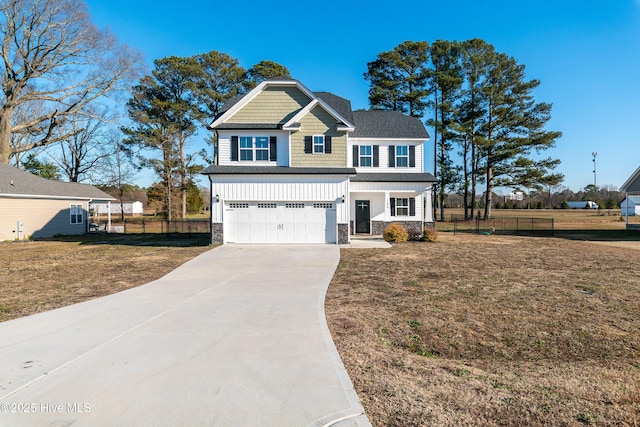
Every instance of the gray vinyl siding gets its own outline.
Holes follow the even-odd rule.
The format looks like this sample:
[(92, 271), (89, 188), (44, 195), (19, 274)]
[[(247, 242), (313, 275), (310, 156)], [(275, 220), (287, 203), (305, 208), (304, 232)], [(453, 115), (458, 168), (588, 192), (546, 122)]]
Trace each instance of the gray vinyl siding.
[[(1, 197), (0, 202), (0, 241), (17, 239), (17, 221), (22, 221), (24, 225), (23, 231), (19, 237), (23, 239), (30, 236), (34, 238), (51, 237), (55, 235), (77, 235), (86, 233), (87, 227), (87, 200), (70, 200), (11, 198)], [(71, 204), (80, 204), (83, 209), (83, 224), (71, 224), (70, 209)]]

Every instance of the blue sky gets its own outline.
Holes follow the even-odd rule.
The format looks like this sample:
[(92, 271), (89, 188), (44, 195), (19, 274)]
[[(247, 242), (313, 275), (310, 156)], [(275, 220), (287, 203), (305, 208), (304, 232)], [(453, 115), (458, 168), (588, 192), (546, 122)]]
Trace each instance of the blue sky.
[(553, 103), (552, 119), (546, 128), (563, 132), (555, 147), (544, 154), (561, 160), (559, 171), (565, 175), (564, 185), (576, 192), (594, 181), (592, 152), (597, 152), (597, 185), (621, 186), (640, 164), (640, 0), (539, 0), (532, 2), (507, 0), (413, 1), (324, 1), (311, 3), (285, 0), (277, 2), (247, 0), (243, 2), (186, 0), (180, 2), (160, 0), (87, 0), (91, 14), (97, 26), (110, 28), (123, 42), (142, 51), (151, 69), (153, 60), (169, 56), (185, 56), (216, 50), (237, 58), (245, 69), (266, 58), (285, 65), (294, 77), (314, 91), (329, 91), (351, 100), (354, 109), (368, 108), (368, 84), (363, 77), (367, 62), (374, 60), (379, 52), (389, 50), (405, 40), (419, 41), (483, 39), (526, 66), (527, 77), (542, 81), (535, 93), (536, 101)]

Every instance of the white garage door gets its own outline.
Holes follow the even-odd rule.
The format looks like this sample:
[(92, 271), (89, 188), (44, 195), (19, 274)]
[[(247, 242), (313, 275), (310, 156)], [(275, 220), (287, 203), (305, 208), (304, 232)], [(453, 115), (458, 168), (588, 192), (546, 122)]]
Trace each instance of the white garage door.
[(227, 202), (225, 206), (224, 219), (225, 226), (224, 231), (226, 242), (232, 243), (336, 243), (336, 212), (334, 203), (328, 202)]

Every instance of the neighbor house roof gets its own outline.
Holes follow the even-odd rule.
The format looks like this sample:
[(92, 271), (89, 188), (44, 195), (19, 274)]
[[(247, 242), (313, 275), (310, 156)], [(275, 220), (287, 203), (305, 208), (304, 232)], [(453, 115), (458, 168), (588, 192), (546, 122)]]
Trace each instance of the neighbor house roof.
[(375, 110), (362, 110), (353, 112), (355, 130), (349, 135), (353, 138), (372, 138), (395, 139), (415, 139), (426, 140), (430, 137), (423, 124), (418, 118), (406, 115), (397, 111)]
[(640, 167), (638, 167), (622, 186), (620, 190), (624, 192), (635, 192), (640, 191)]
[(61, 182), (47, 179), (28, 173), (6, 164), (0, 164), (0, 196), (8, 197), (33, 198), (81, 199), (94, 200), (116, 200), (108, 194), (91, 185), (85, 184)]
[(318, 167), (296, 167), (274, 166), (241, 166), (213, 165), (204, 169), (201, 173), (206, 175), (213, 174), (299, 174), (312, 174), (321, 175), (325, 174), (356, 175), (356, 170), (352, 168)]

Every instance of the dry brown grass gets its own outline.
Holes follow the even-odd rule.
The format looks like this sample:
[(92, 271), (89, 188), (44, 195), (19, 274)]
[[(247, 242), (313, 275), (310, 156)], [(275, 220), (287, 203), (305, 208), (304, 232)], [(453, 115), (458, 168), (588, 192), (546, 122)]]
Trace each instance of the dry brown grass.
[(625, 242), (625, 246), (549, 238), (441, 234), (437, 243), (404, 243), (387, 250), (342, 249), (340, 264), (327, 294), (326, 311), (332, 335), (367, 413), (375, 426), (460, 425), (512, 426), (559, 426), (598, 425), (637, 426), (640, 422), (640, 242)]
[(21, 317), (106, 295), (143, 284), (159, 278), (195, 256), (210, 248), (200, 242), (189, 240), (167, 239), (162, 236), (122, 236), (100, 235), (74, 238), (67, 241), (40, 241), (0, 243), (0, 316), (0, 321)]

